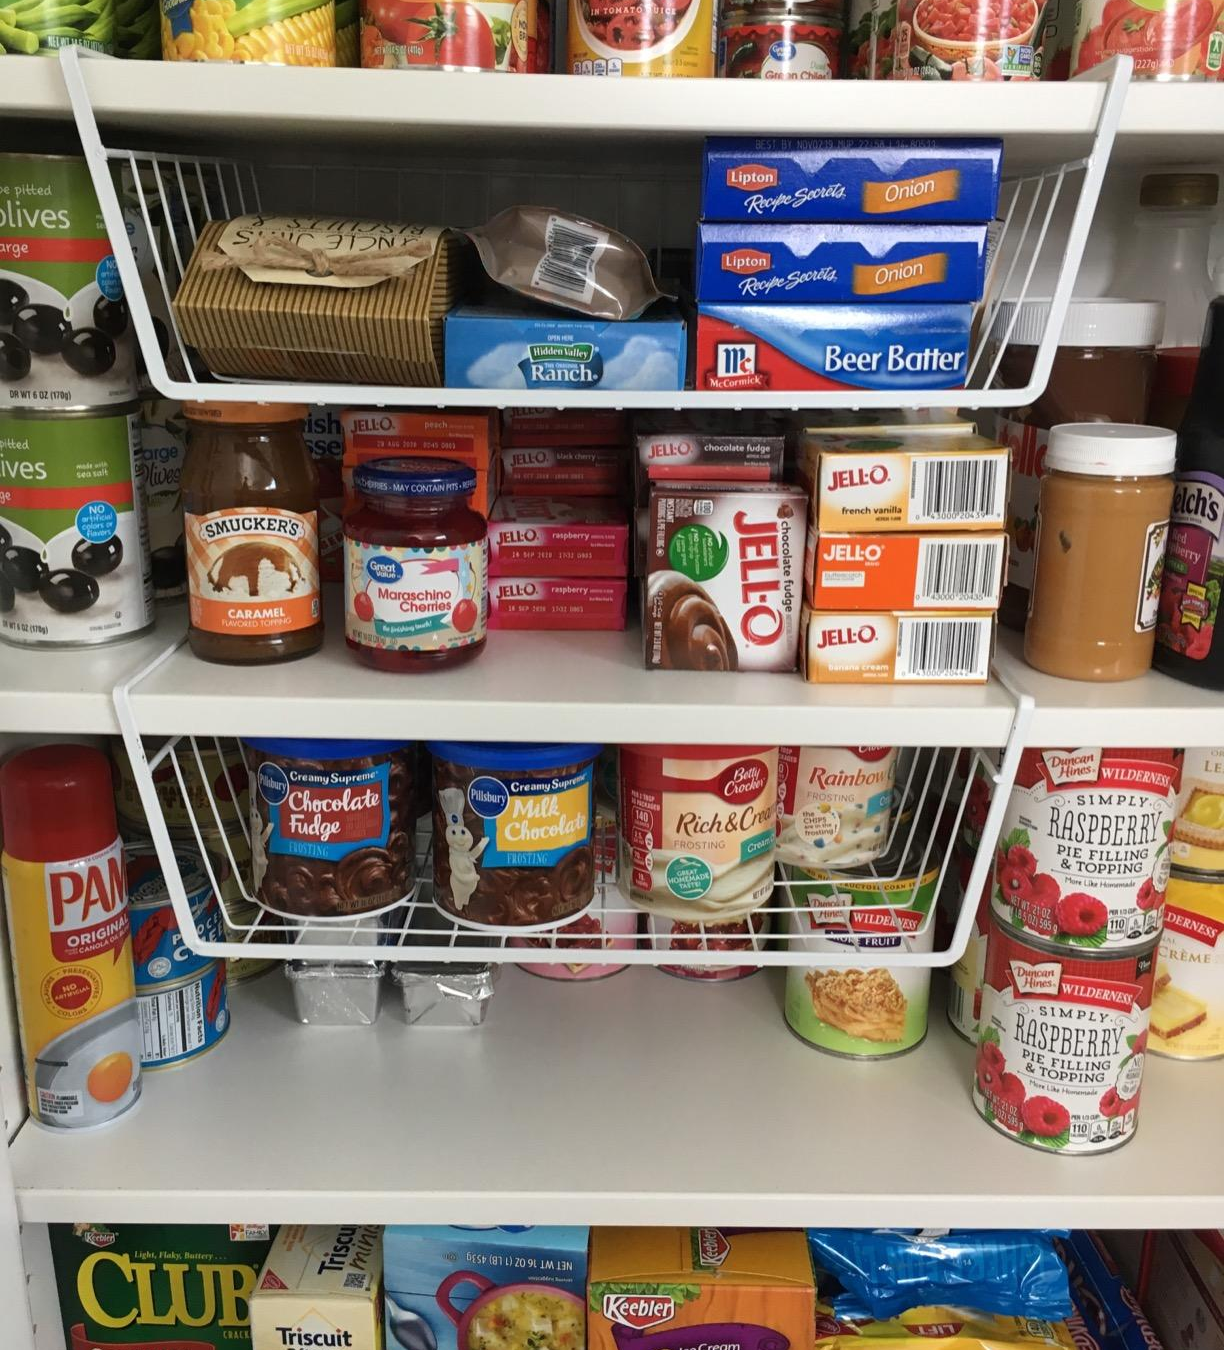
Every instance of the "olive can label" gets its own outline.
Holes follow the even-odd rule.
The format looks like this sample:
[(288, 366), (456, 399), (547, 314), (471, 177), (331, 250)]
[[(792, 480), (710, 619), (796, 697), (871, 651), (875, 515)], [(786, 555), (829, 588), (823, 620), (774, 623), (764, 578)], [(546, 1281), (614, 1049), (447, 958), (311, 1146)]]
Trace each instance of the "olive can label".
[(137, 369), (134, 335), (115, 259), (84, 159), (0, 154), (0, 407), (83, 409), (128, 402), (137, 395)]
[(1135, 1132), (1148, 1038), (1156, 956), (1154, 941), (1141, 952), (1090, 954), (1060, 951), (1048, 943), (1029, 940), (995, 918), (989, 932), (973, 1090), (974, 1106), (998, 1130), (1036, 1148), (1072, 1154), (1102, 1153), (1125, 1143)]
[(147, 628), (154, 618), (145, 500), (134, 468), (139, 435), (135, 415), (54, 418), (25, 413), (0, 413), (0, 637), (18, 645), (85, 646), (126, 638)]
[(485, 640), (488, 616), (487, 539), (429, 549), (370, 543), (350, 537), (346, 539), (346, 639), (352, 644), (380, 650), (433, 652), (465, 647)]

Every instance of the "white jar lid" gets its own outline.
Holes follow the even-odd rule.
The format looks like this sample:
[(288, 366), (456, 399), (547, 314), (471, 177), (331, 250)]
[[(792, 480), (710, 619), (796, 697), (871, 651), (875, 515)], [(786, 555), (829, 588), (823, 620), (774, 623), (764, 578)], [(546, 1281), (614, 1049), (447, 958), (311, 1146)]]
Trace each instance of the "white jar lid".
[[(1071, 299), (1058, 343), (1066, 347), (1108, 347), (1139, 348), (1158, 345), (1164, 329), (1164, 306), (1163, 302), (1114, 299)], [(1017, 345), (1038, 346), (1048, 325), (1052, 301), (1049, 297), (1021, 301), (1010, 342)], [(1002, 301), (992, 327), (992, 338), (1002, 343), (1018, 304), (1015, 300)]]
[(1058, 470), (1087, 475), (1109, 477), (1131, 477), (1154, 476), (1170, 473), (1175, 466), (1177, 438), (1174, 432), (1161, 428), (1137, 425), (1100, 422), (1062, 424), (1051, 429), (1044, 463), (1045, 471)]

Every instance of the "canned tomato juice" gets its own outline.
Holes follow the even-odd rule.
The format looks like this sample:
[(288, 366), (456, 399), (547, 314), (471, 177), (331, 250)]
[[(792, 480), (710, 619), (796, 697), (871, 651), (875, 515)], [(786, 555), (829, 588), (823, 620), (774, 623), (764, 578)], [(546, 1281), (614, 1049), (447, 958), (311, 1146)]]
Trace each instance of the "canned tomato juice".
[(988, 937), (973, 1091), (974, 1108), (995, 1128), (1032, 1147), (1075, 1155), (1106, 1152), (1130, 1140), (1136, 1128), (1144, 1062), (1147, 1050), (1158, 938), (1142, 947), (1110, 952), (1074, 951), (1020, 932), (994, 914)]
[(717, 42), (716, 0), (570, 0), (568, 35), (568, 70), (574, 74), (616, 77), (707, 77), (715, 75)]

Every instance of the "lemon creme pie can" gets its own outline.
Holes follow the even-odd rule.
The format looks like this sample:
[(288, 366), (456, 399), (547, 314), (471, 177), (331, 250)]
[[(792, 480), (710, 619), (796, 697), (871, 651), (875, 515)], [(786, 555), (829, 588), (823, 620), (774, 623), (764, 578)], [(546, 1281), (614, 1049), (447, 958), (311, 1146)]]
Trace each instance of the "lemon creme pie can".
[(1224, 748), (1197, 748), (1184, 751), (1181, 782), (1171, 848), (1174, 867), (1224, 875)]
[(1153, 994), (1157, 938), (1142, 948), (1106, 953), (1085, 953), (1033, 938), (994, 917), (989, 931), (972, 1097), (977, 1111), (995, 1129), (1035, 1148), (1069, 1154), (1098, 1154), (1119, 1147), (1132, 1137), (1136, 1129)]
[(1159, 949), (1151, 1019), (1151, 1049), (1158, 1055), (1190, 1060), (1217, 1059), (1224, 1056), (1224, 877), (1210, 877), (1174, 869), (1168, 888), (1164, 928)]

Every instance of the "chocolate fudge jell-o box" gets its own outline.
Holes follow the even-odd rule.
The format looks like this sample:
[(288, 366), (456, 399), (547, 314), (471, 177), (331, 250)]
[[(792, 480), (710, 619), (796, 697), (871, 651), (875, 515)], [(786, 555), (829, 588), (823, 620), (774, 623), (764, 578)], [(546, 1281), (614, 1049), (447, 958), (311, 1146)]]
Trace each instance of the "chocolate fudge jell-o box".
[(651, 493), (643, 628), (646, 667), (709, 670), (794, 670), (797, 658), (807, 500), (803, 489), (763, 483), (719, 490), (708, 487), (655, 489)]

